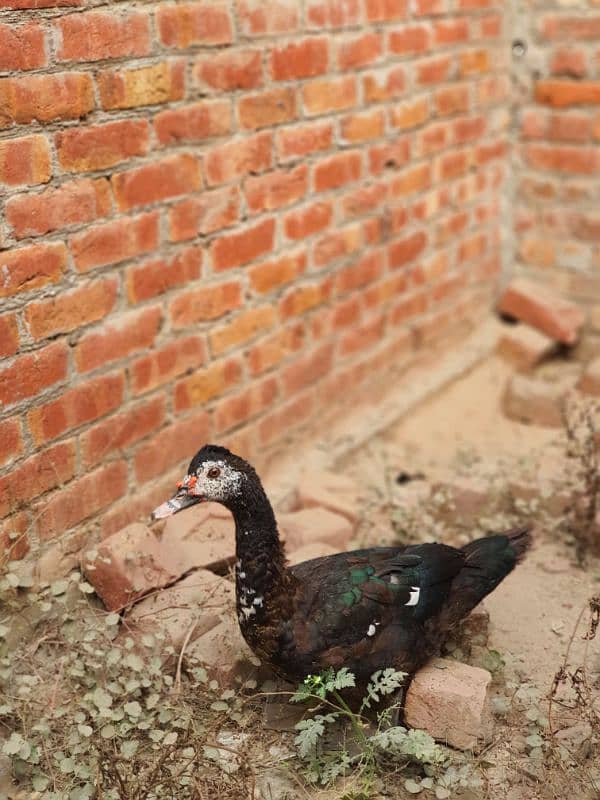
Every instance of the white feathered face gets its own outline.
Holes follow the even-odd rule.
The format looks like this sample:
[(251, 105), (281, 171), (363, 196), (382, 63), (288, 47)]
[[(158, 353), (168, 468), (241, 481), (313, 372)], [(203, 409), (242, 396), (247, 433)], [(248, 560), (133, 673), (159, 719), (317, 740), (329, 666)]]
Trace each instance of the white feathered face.
[(226, 504), (241, 495), (244, 474), (233, 465), (222, 459), (199, 461), (196, 457), (192, 462), (188, 473), (178, 486), (178, 490), (173, 497), (154, 510), (152, 517), (156, 520), (170, 516), (196, 503), (209, 501)]

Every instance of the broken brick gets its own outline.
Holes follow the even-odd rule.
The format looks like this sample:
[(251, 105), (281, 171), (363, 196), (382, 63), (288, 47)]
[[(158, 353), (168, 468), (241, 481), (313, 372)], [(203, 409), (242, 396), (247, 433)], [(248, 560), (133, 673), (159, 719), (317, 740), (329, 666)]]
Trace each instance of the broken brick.
[(499, 302), (499, 311), (528, 324), (555, 340), (572, 346), (577, 340), (585, 320), (584, 313), (578, 305), (562, 297), (546, 287), (525, 279), (519, 278), (513, 280), (506, 288)]
[(496, 352), (503, 358), (512, 364), (518, 371), (525, 372), (529, 371), (552, 353), (556, 346), (555, 342), (544, 334), (527, 325), (518, 325), (506, 327), (499, 339)]
[(473, 750), (480, 741), (490, 741), (492, 730), (492, 719), (489, 700), (490, 673), (486, 670), (447, 659), (435, 658), (414, 675), (406, 695), (405, 708), (405, 720), (410, 727), (425, 730), (436, 740), (462, 750)]

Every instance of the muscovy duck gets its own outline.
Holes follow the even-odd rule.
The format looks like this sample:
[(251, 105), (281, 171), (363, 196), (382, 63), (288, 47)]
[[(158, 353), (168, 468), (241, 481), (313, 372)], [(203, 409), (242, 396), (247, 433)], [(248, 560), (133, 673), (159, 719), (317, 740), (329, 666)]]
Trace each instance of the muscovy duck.
[(447, 633), (510, 573), (530, 546), (529, 530), (523, 527), (473, 541), (460, 549), (439, 543), (367, 548), (318, 558), (288, 567), (274, 512), (254, 467), (222, 446), (206, 445), (195, 455), (176, 494), (152, 513), (155, 519), (166, 517), (202, 501), (220, 502), (231, 511), (236, 525), (236, 590), (238, 619), (242, 634), (252, 650), (281, 676), (295, 683), (328, 667), (350, 669), (361, 687), (378, 668), (393, 667), (411, 674), (439, 649)]

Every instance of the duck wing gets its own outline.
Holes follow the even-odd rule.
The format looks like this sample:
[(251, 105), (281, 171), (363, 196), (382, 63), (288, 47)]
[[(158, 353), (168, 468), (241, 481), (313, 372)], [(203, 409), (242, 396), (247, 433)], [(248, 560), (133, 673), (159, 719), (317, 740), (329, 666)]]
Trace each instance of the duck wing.
[(460, 550), (441, 544), (424, 544), (404, 548), (384, 547), (352, 551), (302, 563), (290, 568), (297, 581), (296, 619), (304, 622), (310, 634), (313, 649), (335, 646), (350, 646), (365, 638), (373, 641), (387, 626), (404, 624), (411, 628), (419, 627), (430, 617), (440, 610), (448, 596), (452, 582), (464, 565), (465, 555)]

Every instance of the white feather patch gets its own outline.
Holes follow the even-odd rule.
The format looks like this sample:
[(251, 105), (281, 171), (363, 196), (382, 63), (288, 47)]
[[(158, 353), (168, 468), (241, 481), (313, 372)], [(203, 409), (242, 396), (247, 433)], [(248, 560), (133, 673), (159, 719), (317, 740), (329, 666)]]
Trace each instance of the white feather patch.
[(367, 633), (368, 636), (374, 636), (376, 632), (376, 627), (374, 624), (370, 624)]
[(404, 605), (409, 606), (415, 606), (418, 604), (420, 596), (420, 587), (411, 587), (410, 596), (409, 601)]

